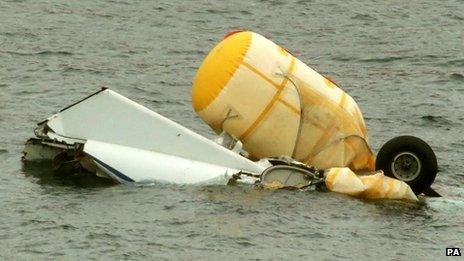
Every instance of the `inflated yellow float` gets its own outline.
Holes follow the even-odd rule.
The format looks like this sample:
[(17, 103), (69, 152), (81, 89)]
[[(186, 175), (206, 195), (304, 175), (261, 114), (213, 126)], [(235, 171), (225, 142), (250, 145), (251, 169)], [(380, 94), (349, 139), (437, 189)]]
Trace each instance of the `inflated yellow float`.
[(358, 197), (374, 199), (404, 199), (413, 201), (417, 201), (418, 199), (408, 184), (403, 181), (385, 176), (382, 171), (381, 171), (367, 175), (357, 175), (348, 168), (332, 168), (325, 171), (325, 183), (327, 188), (331, 191)]
[(225, 38), (208, 54), (198, 71), (194, 81), (192, 97), (194, 109), (204, 121), (218, 133), (225, 132), (243, 143), (244, 149), (254, 158), (289, 156), (304, 163), (322, 169), (334, 167), (348, 167), (353, 170), (375, 170), (375, 158), (369, 146), (367, 129), (359, 108), (354, 100), (329, 79), (321, 75), (296, 58), (282, 47), (256, 33), (245, 31), (235, 33)]

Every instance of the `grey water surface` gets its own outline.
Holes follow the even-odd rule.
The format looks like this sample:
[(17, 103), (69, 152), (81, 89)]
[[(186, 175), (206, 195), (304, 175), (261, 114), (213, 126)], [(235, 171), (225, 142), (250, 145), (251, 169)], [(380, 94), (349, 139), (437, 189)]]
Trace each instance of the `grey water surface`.
[[(0, 0), (0, 257), (4, 260), (71, 260), (148, 259), (271, 260), (290, 259), (328, 260), (445, 260), (445, 247), (459, 247), (464, 251), (464, 69), (464, 2), (460, 0), (396, 1), (275, 0), (271, 1), (242, 0), (232, 1), (144, 1), (102, 0), (64, 1)], [(388, 139), (401, 134), (416, 135), (429, 142), (437, 154), (440, 171), (435, 187), (445, 197), (425, 199), (419, 204), (391, 201), (366, 201), (335, 194), (311, 191), (263, 191), (248, 187), (155, 185), (148, 187), (130, 187), (77, 178), (63, 178), (47, 165), (24, 165), (21, 161), (22, 144), (32, 135), (36, 123), (105, 86), (110, 88), (210, 138), (214, 134), (193, 111), (190, 98), (192, 79), (203, 58), (228, 30), (245, 28), (262, 34), (282, 45), (320, 73), (328, 75), (357, 100), (366, 118), (373, 150), (377, 151)]]

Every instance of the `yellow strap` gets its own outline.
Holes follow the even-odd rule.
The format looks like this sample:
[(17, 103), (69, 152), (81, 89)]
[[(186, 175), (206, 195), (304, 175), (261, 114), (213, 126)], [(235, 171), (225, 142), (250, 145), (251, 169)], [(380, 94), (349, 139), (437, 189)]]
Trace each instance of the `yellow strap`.
[[(277, 87), (277, 92), (276, 92), (271, 100), (257, 118), (250, 126), (239, 138), (239, 140), (244, 141), (255, 129), (261, 122), (270, 110), (274, 105), (277, 100), (278, 100), (281, 93), (287, 84), (288, 82), (288, 77), (285, 77), (281, 84)], [(292, 56), (291, 62), (287, 74), (290, 74), (294, 72), (296, 61), (295, 63), (296, 58)]]
[(271, 79), (264, 74), (256, 68), (248, 63), (246, 62), (242, 62), (242, 65), (260, 77), (269, 83), (277, 89), (279, 89), (280, 86)]
[(282, 103), (282, 104), (288, 108), (293, 112), (299, 116), (301, 113), (301, 111), (296, 108), (286, 101), (280, 98), (277, 100)]
[[(249, 70), (257, 75), (270, 84), (278, 90), (279, 90), (280, 86), (271, 79), (264, 74), (256, 68), (248, 63), (244, 62), (243, 61), (242, 65)], [(280, 98), (279, 97), (278, 101), (288, 108), (293, 112), (296, 114), (300, 115), (300, 110), (296, 108), (286, 101)]]

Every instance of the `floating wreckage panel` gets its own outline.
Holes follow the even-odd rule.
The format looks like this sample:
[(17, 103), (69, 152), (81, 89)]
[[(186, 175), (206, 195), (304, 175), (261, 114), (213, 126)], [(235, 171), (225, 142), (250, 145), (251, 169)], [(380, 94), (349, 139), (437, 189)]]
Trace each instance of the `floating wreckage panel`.
[(222, 180), (223, 185), (227, 183), (228, 177), (240, 171), (257, 172), (264, 171), (263, 167), (168, 119), (108, 89), (104, 89), (71, 106), (52, 116), (38, 126), (35, 132), (37, 137), (27, 142), (24, 152), (24, 160), (54, 159), (58, 155), (65, 151), (76, 157), (84, 155), (92, 158), (98, 167), (110, 177), (120, 182), (151, 182), (156, 181), (178, 183), (203, 183), (209, 180)]

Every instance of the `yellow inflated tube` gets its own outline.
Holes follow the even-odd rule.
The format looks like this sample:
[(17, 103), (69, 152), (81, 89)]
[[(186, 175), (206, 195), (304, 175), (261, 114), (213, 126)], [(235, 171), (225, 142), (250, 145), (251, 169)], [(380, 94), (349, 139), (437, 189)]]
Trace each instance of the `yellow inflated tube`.
[(319, 74), (281, 47), (257, 33), (246, 31), (234, 34), (224, 39), (208, 54), (198, 71), (194, 81), (192, 97), (194, 109), (204, 121), (218, 133), (224, 131), (242, 142), (246, 151), (256, 158), (280, 156), (289, 156), (304, 163), (323, 169), (334, 167), (348, 167), (354, 170), (366, 169), (373, 170), (375, 160), (368, 143), (367, 129), (359, 108), (353, 99), (330, 80)]
[(325, 171), (325, 183), (327, 188), (331, 191), (358, 197), (374, 199), (401, 199), (414, 201), (418, 201), (418, 199), (410, 187), (403, 181), (384, 176), (383, 172), (381, 171), (367, 175), (358, 176), (348, 168), (332, 168)]

